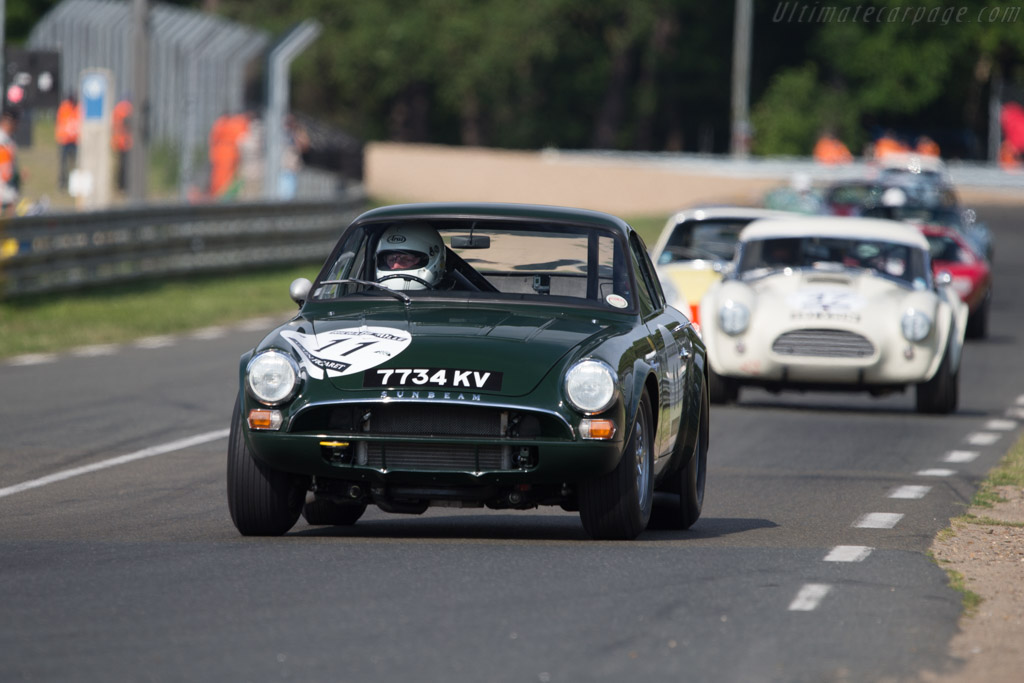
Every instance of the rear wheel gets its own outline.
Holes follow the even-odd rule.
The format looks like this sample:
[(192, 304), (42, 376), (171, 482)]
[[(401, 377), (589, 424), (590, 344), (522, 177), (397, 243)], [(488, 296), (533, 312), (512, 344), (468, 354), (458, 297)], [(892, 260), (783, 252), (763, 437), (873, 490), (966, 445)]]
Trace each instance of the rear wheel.
[(710, 402), (714, 404), (725, 404), (738, 401), (739, 392), (739, 384), (733, 379), (719, 375), (714, 370), (709, 364), (708, 368), (709, 372), (708, 380), (710, 396)]
[(708, 392), (706, 388), (702, 391), (701, 412), (697, 442), (689, 463), (679, 474), (681, 479), (679, 512), (674, 521), (674, 526), (679, 529), (688, 529), (699, 519), (702, 509), (705, 487), (707, 454), (709, 446), (709, 426), (710, 410)]
[(952, 348), (953, 340), (950, 339), (939, 368), (934, 376), (928, 381), (918, 384), (916, 388), (916, 407), (918, 412), (930, 414), (947, 414), (956, 410), (958, 402), (958, 371), (952, 371)]
[(230, 433), (228, 451), (227, 484), (228, 505), (232, 520), (239, 532), (248, 536), (275, 536), (284, 534), (294, 526), (302, 509), (309, 478), (275, 470), (254, 458), (245, 441), (240, 406), (236, 398)]
[(348, 526), (355, 524), (365, 511), (368, 506), (364, 503), (351, 503), (341, 504), (329, 499), (318, 498), (305, 504), (302, 510), (302, 515), (309, 525), (325, 525)]
[(630, 437), (618, 464), (612, 471), (600, 477), (583, 482), (579, 488), (579, 507), (582, 524), (588, 535), (597, 540), (631, 540), (643, 532), (649, 522), (653, 505), (653, 441), (652, 412), (646, 392), (640, 399)]

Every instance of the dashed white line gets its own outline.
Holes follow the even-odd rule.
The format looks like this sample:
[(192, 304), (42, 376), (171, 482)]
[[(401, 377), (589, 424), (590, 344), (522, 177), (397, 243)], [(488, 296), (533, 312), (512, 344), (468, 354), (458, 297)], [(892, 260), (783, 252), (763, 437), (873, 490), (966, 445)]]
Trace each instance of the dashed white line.
[(823, 559), (823, 561), (830, 562), (860, 562), (866, 559), (873, 551), (873, 547), (863, 546), (853, 546), (841, 545), (833, 547), (830, 551)]
[(135, 347), (145, 349), (154, 349), (161, 348), (173, 345), (175, 342), (174, 338), (170, 336), (153, 336), (136, 340), (133, 344)]
[(57, 354), (51, 353), (34, 353), (32, 354), (25, 354), (13, 357), (8, 360), (9, 365), (26, 366), (37, 365), (52, 362), (57, 358)]
[(817, 608), (822, 599), (831, 591), (831, 585), (827, 584), (805, 584), (799, 591), (797, 595), (787, 608), (791, 611), (811, 611)]
[(976, 446), (989, 446), (994, 444), (1003, 436), (1001, 434), (990, 432), (975, 432), (968, 435), (966, 438), (968, 444)]
[(188, 448), (227, 437), (230, 429), (221, 429), (150, 447), (134, 452), (87, 465), (62, 471), (33, 480), (0, 489), (0, 498), (85, 474), (134, 461)]
[(1015, 429), (1019, 425), (1015, 420), (997, 419), (992, 419), (985, 423), (984, 429), (994, 431), (1010, 431)]
[(222, 337), (227, 333), (227, 328), (218, 326), (214, 326), (198, 330), (190, 334), (192, 338), (200, 340), (210, 340)]
[(882, 513), (877, 512), (873, 513), (867, 513), (863, 515), (852, 525), (857, 528), (889, 529), (894, 528), (899, 521), (905, 516), (900, 513)]
[(1024, 419), (1024, 407), (1012, 407), (1005, 410), (1005, 415), (1010, 418)]
[(916, 474), (920, 476), (939, 477), (948, 477), (957, 474), (956, 470), (940, 468), (930, 468), (928, 469), (919, 470)]
[(76, 348), (71, 351), (71, 355), (77, 357), (95, 357), (111, 355), (115, 354), (120, 347), (114, 344), (101, 344)]
[(1024, 406), (1024, 394), (1018, 396), (1015, 402), (1018, 405)]
[(943, 462), (952, 463), (966, 463), (973, 462), (979, 455), (978, 451), (953, 450), (947, 453), (943, 458)]
[(888, 497), (892, 499), (921, 499), (933, 488), (929, 486), (913, 485), (904, 485), (895, 488), (890, 491)]

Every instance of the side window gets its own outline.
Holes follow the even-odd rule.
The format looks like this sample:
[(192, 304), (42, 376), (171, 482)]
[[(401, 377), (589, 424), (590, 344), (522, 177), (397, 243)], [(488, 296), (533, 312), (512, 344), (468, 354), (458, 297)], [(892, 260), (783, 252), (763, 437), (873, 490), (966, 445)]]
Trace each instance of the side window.
[(633, 264), (634, 274), (638, 284), (638, 298), (641, 314), (646, 315), (656, 310), (660, 310), (664, 305), (664, 298), (656, 279), (653, 275), (646, 249), (643, 244), (636, 235), (632, 235), (630, 241), (630, 248)]

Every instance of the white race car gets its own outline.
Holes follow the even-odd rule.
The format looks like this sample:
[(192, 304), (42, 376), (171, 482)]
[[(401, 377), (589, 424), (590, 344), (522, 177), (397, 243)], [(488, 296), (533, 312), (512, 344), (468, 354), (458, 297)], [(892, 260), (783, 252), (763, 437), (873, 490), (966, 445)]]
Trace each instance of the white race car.
[(741, 385), (761, 386), (771, 390), (863, 390), (877, 396), (915, 386), (917, 411), (928, 413), (948, 413), (957, 409), (958, 379), (968, 308), (946, 284), (933, 281), (927, 241), (916, 228), (895, 221), (844, 217), (757, 220), (743, 230), (732, 272), (711, 287), (701, 302), (701, 322), (709, 356), (711, 401), (721, 403), (737, 400)]

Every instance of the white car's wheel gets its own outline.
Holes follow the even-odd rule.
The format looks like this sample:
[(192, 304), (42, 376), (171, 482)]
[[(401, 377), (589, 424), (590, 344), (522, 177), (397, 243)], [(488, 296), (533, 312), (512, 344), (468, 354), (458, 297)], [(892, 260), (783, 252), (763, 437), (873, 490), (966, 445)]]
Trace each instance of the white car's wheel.
[(719, 375), (709, 364), (709, 382), (710, 402), (713, 404), (725, 404), (737, 401), (739, 396), (739, 384), (733, 379)]
[(916, 408), (918, 412), (932, 414), (947, 414), (955, 411), (958, 403), (958, 372), (952, 369), (951, 348), (953, 341), (949, 340), (940, 367), (931, 379), (916, 386)]

